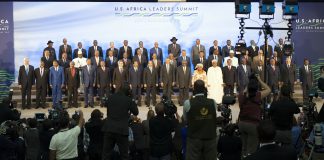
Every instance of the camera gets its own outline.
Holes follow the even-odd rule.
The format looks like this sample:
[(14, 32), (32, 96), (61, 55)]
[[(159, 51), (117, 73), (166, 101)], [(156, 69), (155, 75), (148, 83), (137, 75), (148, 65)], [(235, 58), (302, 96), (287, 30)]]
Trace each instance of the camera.
[(45, 119), (46, 118), (45, 113), (35, 113), (35, 118), (37, 121), (38, 122), (43, 122)]
[(166, 96), (162, 96), (161, 103), (163, 103), (164, 107), (164, 111), (166, 116), (170, 117), (174, 117), (174, 115), (177, 111), (177, 107), (174, 104), (172, 100), (168, 100), (170, 99)]
[(60, 112), (58, 110), (54, 109), (49, 109), (48, 112), (49, 113), (48, 118), (51, 120), (58, 120), (60, 115)]
[(230, 105), (232, 105), (236, 103), (236, 99), (235, 96), (232, 96), (227, 95), (223, 96), (222, 100), (222, 104), (218, 105), (217, 108), (218, 111), (221, 112), (221, 116), (223, 117), (222, 123), (224, 126), (228, 124), (230, 121), (231, 123), (232, 117), (232, 113), (230, 107)]

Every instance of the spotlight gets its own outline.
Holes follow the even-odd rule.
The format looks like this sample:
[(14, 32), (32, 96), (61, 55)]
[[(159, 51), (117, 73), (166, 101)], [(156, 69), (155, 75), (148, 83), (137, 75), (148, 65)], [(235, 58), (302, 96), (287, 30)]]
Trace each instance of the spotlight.
[(235, 3), (235, 14), (250, 14), (251, 12), (251, 0), (236, 0)]
[(283, 47), (283, 51), (285, 56), (291, 56), (294, 51), (294, 49), (293, 45), (291, 41), (286, 41)]
[(237, 54), (244, 54), (245, 53), (247, 49), (245, 40), (241, 39), (236, 43), (235, 48), (236, 55)]
[(298, 14), (299, 7), (298, 2), (298, 0), (284, 0), (282, 7), (283, 11), (283, 15), (289, 15), (293, 16)]
[[(261, 0), (259, 6), (259, 12), (260, 18), (263, 19), (265, 19), (261, 17), (261, 16), (265, 15), (268, 16), (270, 15), (272, 19), (275, 11), (274, 0)], [(269, 17), (264, 17), (267, 18), (269, 19)]]

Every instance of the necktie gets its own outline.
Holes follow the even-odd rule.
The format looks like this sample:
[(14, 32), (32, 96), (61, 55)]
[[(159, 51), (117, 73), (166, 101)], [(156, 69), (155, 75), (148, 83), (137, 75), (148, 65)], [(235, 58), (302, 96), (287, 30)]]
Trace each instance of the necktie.
[(86, 67), (88, 68), (88, 72), (90, 73), (90, 66)]
[(25, 66), (26, 74), (28, 74), (29, 70), (29, 66), (27, 65)]
[(158, 56), (158, 48), (156, 48), (156, 53)]
[(203, 59), (201, 58), (200, 57), (200, 62), (203, 63)]
[(141, 63), (141, 56), (139, 56), (139, 63)]
[(71, 70), (72, 77), (76, 76), (75, 75), (75, 71), (73, 67)]
[(152, 73), (152, 68), (151, 67), (149, 68), (151, 73)]
[(186, 57), (184, 55), (183, 60), (186, 60)]
[(309, 72), (308, 67), (309, 66), (305, 66), (306, 70), (306, 72)]
[(64, 50), (66, 53), (66, 48), (67, 48), (65, 44), (64, 46)]
[(65, 63), (65, 61), (67, 60), (63, 59), (63, 63)]
[(46, 56), (46, 60), (50, 59), (48, 58), (50, 57)]
[(58, 68), (56, 66), (55, 71), (58, 71)]
[(228, 66), (228, 69), (231, 70), (231, 66)]
[(97, 50), (97, 46), (94, 46), (95, 52)]
[(186, 67), (183, 67), (184, 73), (186, 73)]
[(246, 72), (246, 66), (244, 65), (243, 64), (244, 72)]
[(43, 75), (43, 68), (41, 68), (40, 70), (41, 74), (41, 78)]
[(166, 66), (167, 72), (168, 74), (169, 72), (169, 65)]
[(198, 51), (200, 51), (200, 45), (198, 45)]
[(135, 68), (135, 72), (137, 72), (137, 68)]
[(173, 48), (176, 49), (176, 45), (174, 44), (173, 43)]

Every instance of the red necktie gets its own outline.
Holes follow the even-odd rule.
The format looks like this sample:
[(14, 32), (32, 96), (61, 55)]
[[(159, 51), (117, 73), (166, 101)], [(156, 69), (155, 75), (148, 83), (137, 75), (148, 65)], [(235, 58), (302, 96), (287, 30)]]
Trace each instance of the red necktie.
[(75, 71), (73, 67), (71, 71), (72, 77), (76, 76), (75, 75)]

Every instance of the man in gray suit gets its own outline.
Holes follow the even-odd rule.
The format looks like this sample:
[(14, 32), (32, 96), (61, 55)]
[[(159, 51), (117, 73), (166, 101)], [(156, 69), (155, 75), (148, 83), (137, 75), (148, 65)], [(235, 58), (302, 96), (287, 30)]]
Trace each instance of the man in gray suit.
[(171, 100), (172, 85), (173, 87), (175, 83), (175, 67), (170, 64), (170, 60), (168, 57), (165, 61), (165, 63), (162, 67), (160, 74), (160, 77), (161, 87), (163, 87), (163, 95), (168, 97), (169, 100)]
[(179, 58), (181, 50), (181, 46), (180, 45), (176, 43), (178, 39), (175, 37), (171, 37), (173, 38), (169, 40), (172, 42), (172, 43), (168, 45), (168, 51), (169, 55), (171, 53), (173, 53), (174, 57), (177, 59), (178, 56)]
[(99, 95), (101, 102), (100, 106), (103, 107), (103, 97), (108, 97), (110, 94), (110, 89), (111, 85), (110, 80), (110, 71), (108, 67), (106, 67), (106, 65), (105, 61), (101, 61), (100, 64), (100, 65), (97, 69), (97, 76), (96, 81), (97, 79), (97, 85), (99, 89)]
[(94, 107), (94, 103), (93, 88), (95, 86), (96, 78), (96, 68), (91, 65), (91, 59), (87, 59), (87, 65), (82, 68), (82, 82), (84, 87), (85, 103), (85, 108), (89, 107), (88, 106), (88, 105), (93, 108)]
[(182, 65), (177, 68), (176, 76), (176, 80), (177, 86), (179, 89), (179, 105), (182, 106), (183, 106), (185, 100), (189, 99), (189, 88), (191, 85), (192, 78), (191, 73), (191, 69), (187, 65), (188, 62), (185, 60), (183, 60), (182, 63)]
[[(191, 51), (191, 53), (192, 63), (196, 61), (198, 59), (199, 61), (199, 54), (201, 50), (202, 52), (203, 50), (204, 56), (206, 52), (205, 50), (205, 46), (200, 44), (200, 39), (196, 39), (196, 44), (192, 46)], [(203, 57), (206, 58), (205, 56)]]
[(286, 64), (283, 64), (281, 67), (281, 74), (282, 82), (285, 84), (289, 85), (291, 87), (291, 91), (294, 92), (294, 83), (295, 85), (297, 81), (296, 76), (296, 68), (294, 64), (291, 64), (291, 60), (288, 56), (288, 58), (286, 58)]
[(153, 62), (149, 60), (148, 65), (144, 70), (143, 78), (144, 88), (146, 88), (146, 98), (145, 103), (147, 107), (150, 107), (150, 105), (151, 99), (154, 107), (156, 104), (156, 90), (158, 86), (158, 76), (157, 71), (153, 66)]
[(313, 86), (313, 72), (311, 66), (309, 66), (309, 61), (308, 59), (304, 59), (304, 65), (301, 67), (300, 67), (299, 71), (300, 81), (302, 84), (303, 93), (303, 97), (304, 101), (307, 100), (309, 92), (309, 91)]
[(127, 69), (129, 69), (124, 67), (124, 62), (121, 60), (119, 60), (118, 63), (118, 67), (117, 67), (114, 69), (112, 83), (113, 81), (113, 88), (115, 89), (115, 93), (116, 93), (121, 89), (125, 82), (127, 82), (128, 78), (128, 74)]
[[(275, 100), (278, 95), (279, 88), (279, 84), (281, 79), (281, 75), (279, 67), (275, 65), (275, 61), (274, 59), (270, 59), (270, 66), (268, 66), (267, 71), (267, 77), (266, 75), (268, 85), (271, 89), (272, 90), (273, 100), (274, 98)], [(271, 102), (271, 97), (268, 97), (268, 102)]]
[(227, 65), (223, 67), (222, 72), (223, 70), (223, 81), (225, 85), (224, 88), (224, 94), (226, 95), (228, 94), (233, 95), (234, 93), (234, 86), (236, 85), (237, 79), (236, 81), (237, 77), (236, 72), (236, 67), (232, 66), (232, 61), (231, 59), (227, 59), (227, 62), (226, 60)]
[(142, 75), (142, 70), (143, 68), (139, 66), (139, 65), (138, 61), (134, 60), (132, 68), (131, 66), (128, 73), (128, 79), (130, 86), (131, 91), (132, 89), (132, 97), (137, 101), (137, 105), (140, 106), (141, 106), (141, 95), (142, 79), (143, 73)]
[(249, 82), (249, 77), (251, 74), (251, 67), (247, 65), (247, 62), (245, 58), (244, 57), (240, 59), (243, 59), (241, 60), (242, 64), (238, 66), (237, 71), (237, 79), (238, 89), (239, 93), (243, 93), (247, 87), (247, 86)]

